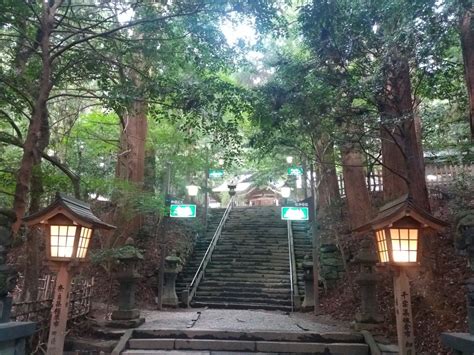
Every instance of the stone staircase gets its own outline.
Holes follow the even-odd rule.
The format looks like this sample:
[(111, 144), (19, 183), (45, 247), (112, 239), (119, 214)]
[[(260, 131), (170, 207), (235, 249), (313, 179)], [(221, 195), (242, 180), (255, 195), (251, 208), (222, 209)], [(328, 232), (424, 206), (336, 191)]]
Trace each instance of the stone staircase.
[[(280, 220), (280, 207), (237, 207), (232, 210), (225, 225), (210, 262), (207, 267), (204, 278), (201, 282), (190, 305), (197, 307), (226, 308), (291, 310), (287, 231), (286, 222)], [(197, 268), (196, 262), (193, 267)]]
[(178, 330), (174, 329), (143, 330), (137, 329), (124, 336), (112, 354), (119, 354), (136, 355), (186, 353), (195, 354), (245, 354), (251, 353), (268, 354), (293, 354), (350, 355), (369, 355), (369, 346), (364, 343), (364, 337), (357, 333), (335, 333), (263, 331), (197, 330)]
[(220, 222), (226, 209), (209, 209), (207, 230), (205, 234), (199, 236), (194, 247), (193, 252), (182, 271), (178, 276), (176, 283), (176, 290), (179, 300), (182, 292), (192, 280), (199, 265)]

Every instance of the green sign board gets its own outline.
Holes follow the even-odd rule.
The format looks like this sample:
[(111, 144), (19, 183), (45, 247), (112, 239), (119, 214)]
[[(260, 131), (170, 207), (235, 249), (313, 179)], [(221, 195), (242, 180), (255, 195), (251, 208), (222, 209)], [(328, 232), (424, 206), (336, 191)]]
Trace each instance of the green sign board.
[(212, 178), (219, 178), (223, 176), (224, 174), (224, 170), (220, 169), (209, 169), (209, 177)]
[(288, 168), (288, 175), (291, 176), (299, 176), (303, 175), (303, 168), (301, 167), (292, 167)]
[(309, 211), (308, 207), (282, 207), (281, 210), (281, 219), (284, 220), (301, 221), (308, 220), (309, 218)]
[(196, 217), (196, 205), (175, 204), (171, 204), (170, 209), (170, 217), (179, 218), (192, 218)]

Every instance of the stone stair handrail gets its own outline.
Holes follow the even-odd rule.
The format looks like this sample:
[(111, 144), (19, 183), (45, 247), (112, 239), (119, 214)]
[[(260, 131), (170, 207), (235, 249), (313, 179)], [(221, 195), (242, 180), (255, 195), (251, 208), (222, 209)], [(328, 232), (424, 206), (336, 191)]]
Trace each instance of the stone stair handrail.
[(215, 247), (220, 236), (225, 223), (232, 208), (233, 204), (234, 197), (232, 196), (228, 204), (220, 222), (207, 249), (191, 282), (186, 289), (186, 294), (183, 298), (186, 306), (189, 305), (196, 292), (200, 282), (203, 278), (206, 267), (210, 260)]
[(291, 221), (287, 221), (288, 239), (288, 244), (289, 262), (290, 270), (289, 274), (290, 278), (291, 298), (291, 303), (292, 311), (300, 308), (300, 301), (297, 281), (296, 260), (295, 262), (294, 244), (292, 226)]

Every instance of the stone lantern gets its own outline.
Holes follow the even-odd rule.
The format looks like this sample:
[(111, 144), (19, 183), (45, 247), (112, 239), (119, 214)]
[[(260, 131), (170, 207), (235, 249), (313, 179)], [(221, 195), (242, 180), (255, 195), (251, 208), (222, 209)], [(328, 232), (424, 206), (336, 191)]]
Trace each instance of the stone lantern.
[(135, 247), (134, 240), (128, 237), (122, 255), (118, 258), (119, 264), (114, 276), (119, 281), (119, 294), (118, 309), (112, 312), (111, 318), (112, 320), (108, 325), (113, 327), (128, 328), (134, 328), (144, 323), (144, 318), (140, 318), (140, 311), (135, 306), (135, 295), (137, 282), (141, 277), (137, 270), (139, 261), (143, 260), (143, 256)]
[(361, 242), (360, 248), (355, 258), (354, 263), (359, 265), (359, 271), (356, 280), (360, 288), (361, 307), (360, 311), (356, 316), (356, 322), (357, 328), (362, 329), (370, 328), (377, 323), (382, 321), (381, 317), (378, 313), (376, 295), (377, 276), (375, 272), (375, 267), (378, 261), (377, 256), (370, 241), (366, 239)]
[(173, 256), (167, 256), (165, 259), (164, 279), (163, 298), (162, 305), (170, 307), (178, 308), (179, 301), (176, 293), (175, 286), (177, 275), (179, 271), (179, 267), (181, 260), (179, 257), (171, 255)]
[(235, 196), (236, 192), (236, 186), (237, 186), (232, 180), (227, 186), (229, 190), (229, 194), (231, 197)]

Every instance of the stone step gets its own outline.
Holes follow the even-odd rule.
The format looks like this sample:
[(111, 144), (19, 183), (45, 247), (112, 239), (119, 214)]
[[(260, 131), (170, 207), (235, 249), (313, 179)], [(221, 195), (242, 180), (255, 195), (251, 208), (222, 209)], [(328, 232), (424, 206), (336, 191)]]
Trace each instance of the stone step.
[(214, 329), (210, 330), (204, 329), (164, 329), (160, 327), (159, 329), (135, 329), (133, 332), (133, 338), (169, 338), (192, 339), (208, 339), (237, 340), (244, 339), (252, 341), (276, 341), (299, 342), (337, 343), (364, 343), (364, 338), (362, 334), (357, 332), (329, 332), (323, 333), (312, 331), (307, 331), (303, 332), (287, 330), (283, 331), (277, 331), (271, 330), (267, 331), (253, 330), (220, 330)]
[(258, 274), (234, 272), (235, 273), (224, 273), (219, 270), (210, 270), (206, 269), (205, 274), (205, 279), (210, 279), (219, 280), (217, 279), (226, 280), (233, 280), (237, 279), (248, 280), (278, 280), (276, 281), (289, 279), (289, 273), (276, 274), (270, 273), (265, 273)]
[(332, 343), (316, 343), (304, 342), (306, 343), (275, 341), (270, 342), (264, 341), (232, 340), (200, 339), (130, 339), (129, 343), (130, 349), (126, 350), (123, 354), (137, 355), (140, 354), (154, 354), (154, 350), (166, 350), (217, 351), (249, 353), (275, 353), (279, 354), (284, 353), (300, 354), (304, 353), (319, 354), (360, 355), (369, 355), (368, 345), (364, 344)]
[(227, 268), (222, 265), (213, 265), (215, 266), (208, 267), (205, 272), (205, 275), (213, 275), (220, 274), (232, 277), (240, 276), (243, 274), (252, 273), (259, 276), (262, 275), (261, 277), (276, 277), (283, 276), (288, 277), (289, 273), (289, 268), (287, 267), (268, 268), (256, 268), (258, 267), (250, 268), (252, 267), (244, 268), (235, 268), (237, 269)]
[(255, 262), (266, 260), (275, 261), (280, 261), (282, 260), (288, 262), (288, 250), (263, 251), (255, 249), (248, 251), (240, 251), (240, 249), (228, 249), (224, 251), (216, 248), (212, 256), (211, 255), (212, 260), (220, 261), (225, 263), (233, 260), (234, 259), (239, 260), (243, 260)]
[[(213, 255), (211, 258), (211, 264), (214, 264), (214, 261), (219, 264), (225, 265), (230, 264), (236, 267), (241, 266), (250, 266), (248, 267), (257, 266), (263, 266), (267, 267), (283, 265), (288, 265), (288, 255), (282, 256), (278, 256), (266, 255), (263, 257), (250, 257), (246, 254), (242, 254), (237, 256), (227, 256)], [(189, 269), (196, 270), (200, 264), (202, 260), (193, 260), (187, 264), (186, 268)]]
[(207, 277), (204, 282), (212, 282), (223, 283), (227, 284), (219, 287), (232, 286), (236, 284), (241, 283), (247, 282), (249, 284), (256, 284), (254, 285), (264, 284), (266, 288), (275, 287), (289, 287), (290, 284), (289, 277), (286, 279), (281, 279), (259, 278), (249, 278), (245, 279), (238, 277), (234, 278), (212, 277)]
[(241, 290), (237, 292), (233, 290), (227, 290), (224, 288), (217, 290), (203, 291), (200, 287), (196, 295), (197, 299), (201, 299), (204, 297), (215, 298), (220, 300), (233, 299), (257, 299), (260, 301), (265, 301), (269, 299), (274, 299), (291, 301), (290, 288), (282, 292), (265, 293), (264, 291), (258, 292), (254, 290), (256, 292), (245, 292)]
[(233, 272), (245, 269), (255, 270), (253, 271), (257, 272), (264, 272), (289, 271), (289, 267), (288, 262), (283, 262), (279, 263), (273, 262), (265, 263), (261, 262), (249, 263), (243, 263), (239, 260), (240, 261), (232, 261), (227, 264), (220, 264), (212, 265), (207, 267), (206, 272), (210, 269), (219, 269), (228, 271)]
[(228, 296), (206, 295), (200, 295), (199, 290), (194, 298), (195, 302), (204, 302), (211, 303), (215, 302), (232, 303), (236, 302), (238, 303), (242, 302), (251, 303), (258, 303), (276, 305), (282, 305), (287, 306), (291, 305), (291, 299), (290, 295), (284, 297), (272, 298), (262, 298), (258, 296), (252, 297), (238, 297), (237, 295), (233, 296), (229, 295)]
[(262, 292), (269, 295), (274, 294), (283, 294), (290, 291), (289, 284), (284, 287), (274, 287), (270, 288), (266, 287), (255, 287), (255, 284), (251, 284), (244, 286), (235, 287), (235, 286), (226, 285), (225, 283), (219, 284), (219, 288), (216, 288), (217, 284), (211, 285), (203, 283), (199, 287), (199, 292), (201, 293), (212, 292), (217, 290), (229, 293), (262, 293)]
[(266, 303), (250, 303), (247, 301), (227, 303), (225, 302), (205, 302), (194, 300), (190, 303), (194, 307), (203, 308), (201, 307), (218, 308), (241, 309), (250, 309), (273, 310), (277, 310), (290, 312), (292, 309), (291, 305), (277, 305)]
[(276, 288), (276, 289), (289, 287), (289, 280), (285, 281), (277, 282), (260, 282), (240, 280), (236, 281), (229, 281), (211, 280), (205, 279), (202, 283), (203, 287), (210, 286), (222, 287), (223, 286), (231, 288), (233, 287), (244, 288), (252, 287), (259, 288)]

